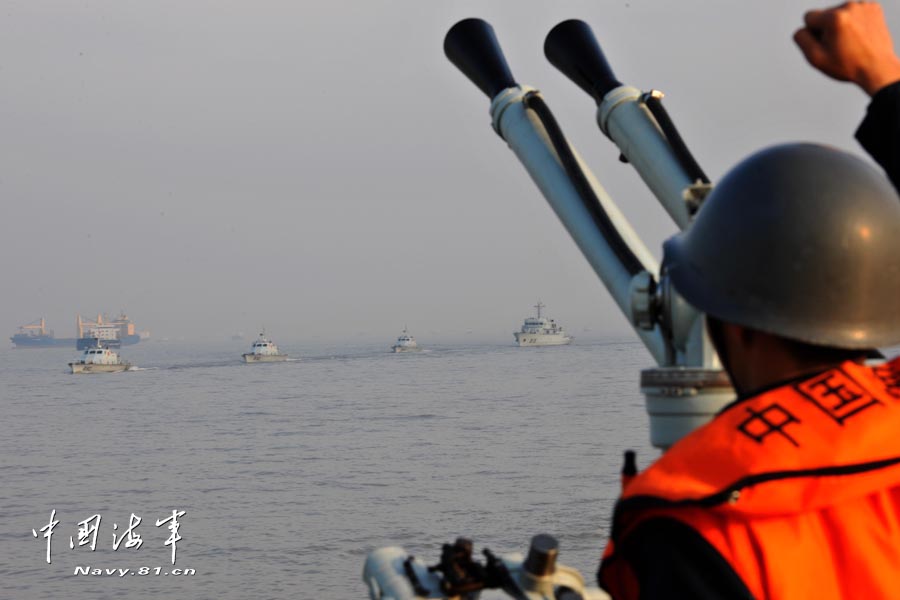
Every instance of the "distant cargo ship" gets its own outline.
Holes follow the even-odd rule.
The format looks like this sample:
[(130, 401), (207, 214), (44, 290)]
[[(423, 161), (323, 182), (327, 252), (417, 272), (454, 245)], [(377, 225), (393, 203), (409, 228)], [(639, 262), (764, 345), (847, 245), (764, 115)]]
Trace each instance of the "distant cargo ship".
[(76, 342), (76, 349), (81, 350), (98, 346), (108, 348), (118, 348), (124, 345), (136, 344), (150, 335), (146, 332), (136, 333), (134, 324), (123, 311), (115, 320), (105, 320), (99, 313), (95, 322), (77, 315), (77, 326), (78, 338)]
[(46, 328), (45, 319), (41, 318), (19, 327), (17, 333), (13, 335), (10, 339), (16, 348), (58, 347), (63, 346), (72, 346), (77, 341), (73, 338), (55, 338), (53, 331)]
[(19, 327), (17, 333), (10, 338), (16, 348), (28, 348), (74, 346), (79, 350), (83, 350), (97, 346), (109, 348), (118, 348), (124, 345), (132, 345), (149, 338), (150, 334), (146, 331), (136, 332), (134, 324), (123, 312), (114, 320), (105, 319), (102, 315), (98, 315), (96, 320), (85, 319), (78, 315), (76, 325), (78, 338), (55, 338), (53, 331), (47, 328), (44, 317)]

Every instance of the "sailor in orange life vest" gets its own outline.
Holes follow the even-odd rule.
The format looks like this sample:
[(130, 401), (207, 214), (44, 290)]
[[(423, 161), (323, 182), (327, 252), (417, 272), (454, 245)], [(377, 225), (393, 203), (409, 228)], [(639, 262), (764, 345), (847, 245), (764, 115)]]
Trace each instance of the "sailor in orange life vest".
[[(900, 199), (882, 173), (859, 158), (835, 149), (807, 143), (770, 147), (744, 160), (727, 174), (708, 197), (691, 228), (665, 243), (665, 263), (676, 289), (707, 316), (710, 336), (739, 396), (711, 422), (678, 442), (648, 469), (627, 482), (614, 513), (611, 538), (598, 573), (599, 584), (616, 599), (739, 598), (840, 599), (900, 598), (900, 358), (873, 366), (865, 362), (876, 350), (900, 343)], [(853, 3), (806, 14), (806, 25), (794, 37), (811, 64), (832, 77), (856, 83), (874, 97), (857, 137), (896, 182), (900, 179), (900, 68), (878, 4)]]

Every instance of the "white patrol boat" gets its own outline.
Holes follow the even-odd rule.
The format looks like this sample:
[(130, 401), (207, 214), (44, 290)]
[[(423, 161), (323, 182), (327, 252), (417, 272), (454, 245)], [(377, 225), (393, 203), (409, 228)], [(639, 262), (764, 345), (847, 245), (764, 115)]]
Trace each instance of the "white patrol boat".
[(80, 361), (68, 363), (72, 374), (87, 373), (103, 373), (120, 372), (128, 370), (131, 366), (129, 362), (122, 361), (117, 352), (101, 345), (98, 342), (96, 345), (85, 349)]
[(421, 350), (418, 346), (414, 337), (408, 333), (407, 329), (405, 326), (402, 333), (398, 338), (396, 343), (391, 348), (392, 352), (396, 353), (405, 352), (412, 352)]
[(541, 316), (541, 309), (546, 306), (539, 300), (536, 306), (537, 312), (537, 318), (531, 317), (526, 318), (520, 331), (513, 333), (518, 346), (548, 346), (569, 344), (573, 338), (565, 333), (561, 325), (550, 319)]
[(287, 361), (289, 357), (287, 354), (280, 353), (278, 348), (275, 343), (265, 337), (264, 331), (251, 346), (251, 352), (243, 354), (242, 356), (245, 363), (269, 362), (280, 362)]

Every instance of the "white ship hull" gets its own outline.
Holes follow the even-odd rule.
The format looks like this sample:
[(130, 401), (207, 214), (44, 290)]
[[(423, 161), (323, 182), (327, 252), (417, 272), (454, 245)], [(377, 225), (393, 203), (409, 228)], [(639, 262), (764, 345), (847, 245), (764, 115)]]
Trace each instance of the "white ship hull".
[(96, 364), (76, 362), (77, 363), (69, 363), (72, 374), (108, 373), (121, 372), (126, 371), (132, 366), (128, 363), (116, 364)]
[(417, 352), (421, 350), (418, 346), (402, 346), (396, 345), (391, 347), (392, 352), (396, 353)]
[(283, 362), (288, 360), (289, 356), (285, 354), (269, 355), (265, 355), (248, 353), (242, 355), (243, 359), (245, 363), (279, 362)]
[(564, 334), (553, 334), (531, 333), (515, 332), (514, 335), (518, 346), (522, 347), (568, 345), (572, 340), (571, 337)]

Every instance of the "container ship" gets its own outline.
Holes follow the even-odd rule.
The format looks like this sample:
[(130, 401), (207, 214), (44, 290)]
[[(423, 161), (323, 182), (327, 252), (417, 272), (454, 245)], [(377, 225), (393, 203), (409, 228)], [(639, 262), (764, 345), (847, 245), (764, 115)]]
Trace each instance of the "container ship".
[(55, 338), (53, 331), (46, 327), (45, 319), (43, 317), (30, 323), (20, 326), (15, 334), (10, 339), (16, 348), (27, 348), (50, 347), (73, 346), (76, 342), (75, 338)]
[(99, 314), (96, 320), (86, 319), (78, 314), (76, 324), (77, 338), (56, 338), (52, 330), (46, 327), (45, 319), (41, 318), (20, 327), (10, 339), (16, 348), (32, 348), (74, 346), (79, 350), (99, 346), (109, 348), (117, 348), (123, 345), (131, 345), (149, 337), (148, 331), (137, 332), (133, 323), (123, 312), (117, 317), (111, 320)]
[(75, 347), (79, 350), (99, 346), (107, 348), (117, 348), (123, 345), (131, 345), (139, 342), (147, 335), (136, 333), (134, 323), (123, 313), (113, 320), (104, 319), (103, 315), (98, 314), (97, 319), (93, 321), (82, 317), (78, 314), (76, 324), (78, 335)]

